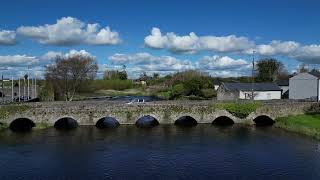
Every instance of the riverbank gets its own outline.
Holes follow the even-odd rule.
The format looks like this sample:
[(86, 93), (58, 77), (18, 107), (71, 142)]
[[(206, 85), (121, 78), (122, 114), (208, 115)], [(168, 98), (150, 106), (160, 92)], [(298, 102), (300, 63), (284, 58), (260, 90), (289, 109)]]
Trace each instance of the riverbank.
[(302, 114), (304, 115), (299, 115), (286, 117), (282, 117), (277, 119), (275, 125), (276, 127), (284, 129), (288, 131), (289, 131), (306, 135), (311, 136), (317, 139), (320, 139), (320, 114)]

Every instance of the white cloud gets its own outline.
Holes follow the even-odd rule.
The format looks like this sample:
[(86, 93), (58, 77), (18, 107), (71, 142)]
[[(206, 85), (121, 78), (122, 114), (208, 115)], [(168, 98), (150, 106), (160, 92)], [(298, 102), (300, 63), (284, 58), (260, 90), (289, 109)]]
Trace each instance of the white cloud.
[(167, 49), (172, 52), (189, 53), (193, 53), (205, 50), (205, 51), (226, 52), (238, 52), (246, 50), (250, 48), (254, 47), (254, 42), (250, 41), (247, 37), (238, 37), (234, 35), (224, 36), (219, 37), (215, 36), (197, 36), (193, 31), (189, 35), (183, 36), (176, 35), (175, 33), (171, 32), (164, 35), (160, 32), (162, 31), (158, 28), (153, 28), (150, 35), (146, 36), (144, 41), (146, 46), (151, 48), (160, 49)]
[(273, 40), (267, 44), (257, 44), (246, 37), (238, 37), (234, 35), (224, 36), (197, 36), (193, 31), (189, 35), (183, 36), (179, 36), (172, 32), (163, 34), (159, 28), (153, 28), (150, 35), (146, 36), (144, 40), (145, 46), (156, 49), (166, 49), (172, 52), (177, 53), (195, 53), (201, 51), (209, 51), (225, 53), (229, 53), (236, 52), (240, 54), (251, 54), (255, 50), (259, 55), (266, 56), (275, 56), (279, 55), (289, 57), (287, 58), (295, 59), (302, 62), (314, 64), (320, 64), (320, 45), (316, 44), (308, 45), (303, 45), (300, 43), (293, 41), (287, 41)]
[(320, 64), (320, 45), (310, 45), (306, 46), (303, 46), (298, 49), (297, 50), (297, 51), (291, 53), (290, 56), (291, 57), (303, 62), (311, 64)]
[(224, 77), (233, 76), (247, 75), (251, 66), (252, 65), (243, 59), (234, 59), (230, 57), (226, 56), (205, 56), (201, 58), (196, 61), (178, 59), (174, 57), (170, 56), (155, 56), (145, 52), (141, 53), (131, 54), (115, 54), (109, 57), (112, 64), (119, 68), (122, 65), (126, 65), (130, 75), (136, 77), (143, 72), (154, 73), (152, 72), (157, 72), (163, 75), (180, 71), (191, 69), (196, 69), (207, 72), (214, 76), (220, 76)]
[(58, 52), (54, 51), (50, 51), (45, 54), (42, 57), (41, 55), (41, 59), (46, 60), (51, 60), (51, 61), (55, 59), (55, 58), (61, 56), (59, 57), (64, 57), (68, 58), (69, 57), (80, 56), (78, 55), (83, 56), (88, 56), (94, 58), (96, 57), (94, 56), (85, 50), (75, 50), (73, 49), (66, 53)]
[(34, 56), (20, 55), (9, 55), (5, 56), (0, 56), (0, 66), (5, 67), (27, 67), (29, 65), (33, 65), (39, 63), (39, 59), (38, 58)]
[(0, 45), (12, 45), (16, 44), (16, 33), (13, 31), (4, 30), (0, 30)]
[(75, 18), (71, 17), (64, 17), (57, 20), (56, 24), (48, 24), (40, 26), (22, 26), (17, 29), (17, 33), (36, 40), (43, 44), (58, 45), (75, 45), (79, 44), (100, 45), (113, 45), (121, 43), (118, 32), (111, 31), (109, 27), (101, 28), (99, 24), (96, 23), (92, 24), (87, 24)]
[(242, 59), (234, 59), (230, 57), (226, 56), (221, 56), (223, 57), (217, 56), (205, 56), (199, 60), (198, 63), (201, 69), (206, 70), (218, 70), (237, 69), (242, 69), (247, 68), (251, 66), (248, 62)]
[(176, 57), (168, 56), (154, 56), (148, 53), (137, 53), (135, 54), (115, 54), (109, 57), (109, 59), (113, 65), (124, 65), (128, 66), (129, 65), (134, 66), (137, 71), (179, 71), (189, 69), (193, 69), (194, 67), (193, 63), (191, 61), (187, 60), (181, 60), (174, 58)]

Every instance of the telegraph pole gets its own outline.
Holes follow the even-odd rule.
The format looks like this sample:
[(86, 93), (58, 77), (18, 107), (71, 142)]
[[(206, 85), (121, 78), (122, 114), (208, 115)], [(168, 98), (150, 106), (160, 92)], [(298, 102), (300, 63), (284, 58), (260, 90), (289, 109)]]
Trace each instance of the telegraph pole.
[(255, 63), (255, 59), (254, 54), (255, 56), (255, 50), (253, 50), (253, 54), (252, 65), (252, 81), (251, 85), (252, 83), (251, 94), (251, 100), (254, 100), (254, 75)]
[(35, 91), (34, 95), (35, 93), (35, 98), (37, 98), (37, 82), (36, 84), (37, 80), (35, 75)]
[(18, 93), (19, 96), (18, 99), (20, 103), (21, 94), (20, 83), (20, 78), (19, 76), (18, 84), (19, 88)]
[(12, 80), (11, 78), (12, 81), (11, 86), (11, 90), (12, 102), (14, 101), (14, 88), (13, 90), (14, 86), (13, 79), (13, 74), (12, 76)]
[(27, 100), (29, 100), (30, 95), (30, 91), (29, 78), (30, 80), (29, 76), (29, 72), (30, 66), (28, 66), (27, 77)]
[(2, 85), (1, 86), (2, 90), (1, 94), (2, 98), (2, 102), (4, 102), (4, 83), (3, 72), (2, 74)]

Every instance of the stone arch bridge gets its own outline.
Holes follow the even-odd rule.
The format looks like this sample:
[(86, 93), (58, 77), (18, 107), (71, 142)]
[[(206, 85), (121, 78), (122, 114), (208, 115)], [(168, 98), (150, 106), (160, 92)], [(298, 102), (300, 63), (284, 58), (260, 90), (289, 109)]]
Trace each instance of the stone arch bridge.
[(289, 102), (285, 101), (269, 102), (265, 103), (254, 112), (253, 112), (245, 118), (241, 119), (224, 110), (212, 108), (213, 101), (166, 101), (152, 102), (140, 104), (127, 104), (119, 102), (109, 101), (78, 101), (74, 102), (53, 102), (27, 103), (28, 109), (23, 111), (18, 111), (8, 115), (5, 119), (1, 120), (4, 123), (10, 124), (15, 120), (21, 118), (29, 119), (35, 123), (45, 123), (52, 127), (58, 120), (65, 118), (71, 118), (77, 121), (78, 125), (95, 125), (99, 119), (106, 117), (113, 117), (121, 124), (134, 124), (141, 117), (149, 115), (158, 120), (160, 124), (172, 124), (179, 118), (185, 116), (189, 116), (195, 119), (199, 123), (213, 123), (213, 121), (220, 117), (226, 117), (231, 119), (235, 123), (243, 123), (254, 124), (254, 120), (258, 117), (262, 116), (266, 116), (274, 120), (279, 117), (284, 117), (290, 115), (302, 114), (314, 103), (308, 102)]

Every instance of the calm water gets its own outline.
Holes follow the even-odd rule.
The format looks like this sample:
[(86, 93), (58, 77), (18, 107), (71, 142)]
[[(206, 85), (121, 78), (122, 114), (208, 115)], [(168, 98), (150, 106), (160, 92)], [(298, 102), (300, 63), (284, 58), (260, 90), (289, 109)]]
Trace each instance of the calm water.
[(43, 179), (130, 179), (226, 179), (320, 179), (320, 142), (310, 138), (290, 133), (274, 128), (260, 128), (237, 126), (225, 128), (220, 128), (208, 125), (201, 125), (191, 128), (182, 128), (171, 126), (161, 126), (151, 129), (139, 129), (134, 126), (125, 126), (112, 130), (100, 130), (93, 127), (81, 127), (75, 130), (66, 132), (57, 131), (53, 128), (24, 134), (19, 134), (8, 131), (0, 133), (0, 179)]

